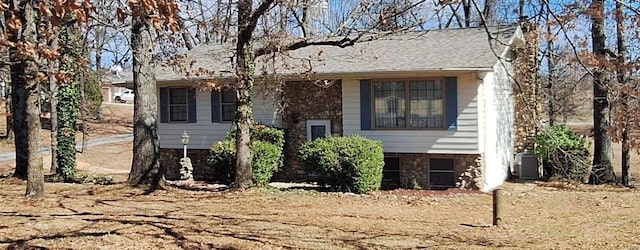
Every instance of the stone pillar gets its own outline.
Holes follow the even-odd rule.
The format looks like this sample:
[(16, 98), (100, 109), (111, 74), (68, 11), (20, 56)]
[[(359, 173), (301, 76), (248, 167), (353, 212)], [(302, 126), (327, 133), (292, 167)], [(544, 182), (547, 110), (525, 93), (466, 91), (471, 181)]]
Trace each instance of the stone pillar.
[(515, 105), (515, 153), (520, 153), (526, 150), (535, 150), (535, 138), (540, 120), (541, 107), (540, 103), (541, 99), (540, 83), (538, 78), (538, 70), (539, 66), (537, 54), (539, 48), (538, 39), (538, 29), (536, 25), (525, 21), (521, 26), (525, 39), (525, 46), (515, 49), (515, 61), (513, 65), (515, 76), (515, 84), (513, 88)]

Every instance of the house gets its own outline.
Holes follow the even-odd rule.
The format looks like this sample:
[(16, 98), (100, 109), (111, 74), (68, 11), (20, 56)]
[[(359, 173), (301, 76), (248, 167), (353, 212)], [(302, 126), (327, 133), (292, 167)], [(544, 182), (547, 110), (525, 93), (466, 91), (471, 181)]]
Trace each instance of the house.
[[(389, 186), (443, 188), (454, 186), (460, 175), (476, 164), (487, 167), (485, 171), (505, 175), (504, 167), (513, 164), (514, 109), (510, 74), (512, 51), (524, 43), (521, 29), (517, 26), (421, 31), (390, 35), (344, 48), (325, 46), (312, 46), (290, 52), (289, 57), (278, 60), (274, 70), (277, 79), (265, 79), (254, 88), (254, 120), (263, 124), (285, 128), (287, 134), (286, 165), (276, 178), (291, 180), (304, 180), (307, 176), (295, 159), (297, 148), (307, 140), (329, 135), (341, 136), (358, 135), (382, 141), (385, 155), (384, 184)], [(205, 45), (188, 52), (185, 61), (193, 69), (201, 68), (211, 71), (208, 76), (177, 73), (174, 67), (158, 67), (157, 72), (158, 94), (160, 101), (160, 131), (161, 161), (168, 169), (167, 178), (176, 177), (182, 146), (180, 136), (186, 130), (190, 136), (189, 155), (194, 163), (194, 176), (199, 179), (211, 176), (204, 164), (210, 145), (224, 138), (234, 117), (235, 94), (228, 90), (200, 91), (195, 87), (204, 80), (222, 85), (232, 83), (230, 47), (223, 45)], [(306, 76), (303, 71), (314, 72), (312, 81)], [(281, 91), (275, 91), (273, 86), (278, 86)]]

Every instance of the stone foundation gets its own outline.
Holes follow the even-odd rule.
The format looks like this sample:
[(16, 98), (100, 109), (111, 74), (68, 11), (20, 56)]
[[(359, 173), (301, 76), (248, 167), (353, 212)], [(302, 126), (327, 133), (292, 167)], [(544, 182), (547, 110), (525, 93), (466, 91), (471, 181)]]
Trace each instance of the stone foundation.
[(303, 181), (307, 179), (307, 174), (301, 166), (297, 157), (297, 152), (301, 145), (307, 141), (306, 120), (331, 120), (331, 134), (335, 136), (341, 136), (343, 132), (342, 117), (342, 82), (338, 80), (326, 87), (322, 87), (317, 85), (312, 82), (287, 82), (284, 88), (284, 99), (283, 126), (285, 129), (285, 142), (284, 156), (285, 168), (275, 174), (274, 178), (278, 180), (295, 181)]
[[(209, 153), (209, 149), (188, 149), (187, 156), (191, 159), (191, 163), (193, 168), (193, 176), (194, 180), (212, 181), (213, 169), (206, 164), (206, 161)], [(165, 178), (169, 180), (180, 180), (180, 160), (183, 155), (183, 149), (172, 149), (160, 148), (160, 160), (161, 164), (165, 169)]]
[(475, 162), (479, 155), (463, 155), (441, 154), (418, 154), (396, 153), (385, 153), (385, 157), (394, 158), (398, 158), (400, 162), (400, 187), (405, 188), (417, 188), (417, 186), (427, 189), (430, 188), (429, 177), (429, 158), (450, 158), (454, 159), (454, 171), (456, 178), (455, 182), (458, 182), (458, 177), (463, 175), (467, 170), (469, 166), (477, 164)]
[[(430, 187), (429, 178), (429, 158), (450, 158), (454, 159), (454, 170), (456, 178), (463, 175), (471, 165), (475, 165), (479, 155), (462, 155), (440, 154), (416, 154), (394, 153), (385, 153), (385, 157), (398, 158), (400, 162), (400, 188), (416, 188), (415, 183), (421, 188), (427, 189)], [(206, 161), (209, 153), (209, 149), (189, 149), (187, 154), (192, 162), (194, 180), (207, 181), (213, 181), (213, 168), (207, 165)], [(169, 180), (180, 180), (180, 161), (183, 153), (182, 149), (170, 149), (160, 148), (160, 160), (163, 167), (165, 167), (165, 178)], [(298, 162), (298, 168), (292, 168), (291, 165), (285, 165), (286, 168), (275, 174), (279, 174), (278, 180), (287, 181), (305, 181), (307, 177), (305, 171), (300, 167)], [(294, 161), (290, 157), (289, 162)], [(457, 178), (454, 182), (458, 182)]]

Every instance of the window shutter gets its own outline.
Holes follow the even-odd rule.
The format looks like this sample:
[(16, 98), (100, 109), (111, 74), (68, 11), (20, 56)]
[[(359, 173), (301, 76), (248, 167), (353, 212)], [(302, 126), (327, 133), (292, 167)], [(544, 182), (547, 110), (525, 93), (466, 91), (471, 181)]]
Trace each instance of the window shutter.
[(221, 109), (221, 93), (220, 91), (212, 90), (211, 93), (211, 108), (212, 122), (215, 123), (220, 123), (222, 118)]
[(373, 126), (372, 125), (372, 107), (371, 80), (360, 80), (360, 104), (361, 126), (361, 130), (371, 130)]
[(188, 97), (187, 101), (188, 113), (188, 123), (196, 123), (197, 121), (197, 114), (196, 93), (196, 89), (194, 88), (188, 88), (188, 92), (187, 97)]
[(457, 124), (458, 110), (457, 99), (458, 95), (457, 88), (457, 77), (446, 77), (445, 80), (445, 113), (447, 129), (453, 131), (457, 130)]
[(169, 121), (169, 88), (160, 88), (160, 123), (168, 123)]

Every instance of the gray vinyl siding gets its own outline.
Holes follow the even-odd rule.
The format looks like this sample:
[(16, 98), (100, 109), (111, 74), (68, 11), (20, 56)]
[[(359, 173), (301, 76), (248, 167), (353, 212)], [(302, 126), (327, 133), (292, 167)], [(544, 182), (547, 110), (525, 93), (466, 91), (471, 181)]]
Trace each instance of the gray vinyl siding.
[[(190, 136), (190, 142), (187, 148), (194, 149), (209, 149), (213, 143), (223, 140), (232, 123), (230, 122), (216, 123), (212, 123), (211, 116), (211, 93), (208, 91), (204, 92), (197, 92), (196, 96), (197, 112), (197, 118), (195, 123), (159, 123), (160, 148), (183, 148), (179, 138), (185, 130)], [(263, 124), (280, 126), (281, 120), (279, 115), (274, 117), (273, 99), (257, 93), (254, 97), (254, 113), (255, 121)], [(255, 87), (254, 91), (260, 94), (260, 89)]]
[(479, 154), (478, 143), (478, 117), (477, 98), (479, 82), (472, 73), (458, 75), (458, 114), (456, 131), (440, 130), (362, 130), (360, 119), (360, 79), (344, 79), (342, 87), (343, 101), (343, 127), (344, 135), (360, 135), (383, 142), (384, 151), (390, 153), (421, 153), (444, 154)]

